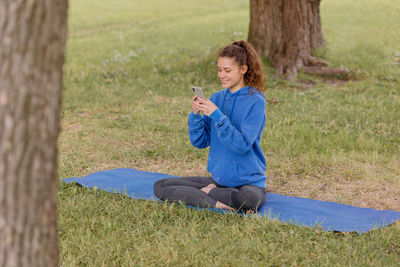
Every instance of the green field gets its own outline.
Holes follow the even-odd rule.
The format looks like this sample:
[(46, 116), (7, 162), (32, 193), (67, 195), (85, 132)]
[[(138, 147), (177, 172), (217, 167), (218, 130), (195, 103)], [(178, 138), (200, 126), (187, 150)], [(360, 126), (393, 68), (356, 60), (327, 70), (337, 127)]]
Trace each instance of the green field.
[[(83, 176), (96, 171), (123, 167), (181, 175), (207, 175), (206, 167), (208, 150), (199, 150), (190, 145), (187, 128), (187, 118), (191, 105), (191, 84), (203, 87), (207, 96), (222, 88), (217, 77), (215, 54), (218, 48), (234, 40), (247, 38), (249, 15), (248, 1), (238, 0), (225, 1), (129, 0), (110, 1), (72, 0), (70, 4), (63, 96), (62, 130), (59, 142), (59, 178)], [(261, 145), (267, 160), (267, 187), (270, 192), (330, 201), (358, 206), (400, 211), (400, 20), (400, 0), (367, 0), (363, 1), (323, 0), (321, 7), (322, 25), (327, 47), (315, 52), (335, 66), (344, 66), (356, 72), (349, 81), (299, 74), (296, 82), (288, 82), (275, 78), (266, 60), (267, 90), (267, 120)], [(389, 266), (400, 264), (400, 223), (361, 235), (324, 232), (320, 229), (293, 226), (274, 221), (192, 210), (180, 205), (143, 201), (60, 183), (59, 198), (59, 233), (61, 252), (61, 265), (65, 266), (210, 265), (238, 266), (257, 265), (351, 265)]]

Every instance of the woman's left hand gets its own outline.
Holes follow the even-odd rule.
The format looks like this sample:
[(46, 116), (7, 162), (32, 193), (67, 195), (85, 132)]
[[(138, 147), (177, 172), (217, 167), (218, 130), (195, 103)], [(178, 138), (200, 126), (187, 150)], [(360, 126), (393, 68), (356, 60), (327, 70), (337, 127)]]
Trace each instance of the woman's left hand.
[(197, 107), (200, 111), (203, 111), (205, 115), (210, 116), (217, 108), (217, 107), (213, 102), (208, 99), (198, 98)]

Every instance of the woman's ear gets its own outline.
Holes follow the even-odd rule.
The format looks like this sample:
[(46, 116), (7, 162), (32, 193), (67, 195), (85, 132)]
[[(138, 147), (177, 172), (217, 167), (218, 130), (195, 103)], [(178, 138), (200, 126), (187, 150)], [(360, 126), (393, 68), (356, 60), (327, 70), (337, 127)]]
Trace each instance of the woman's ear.
[(247, 65), (243, 65), (241, 68), (241, 74), (243, 75), (247, 72), (248, 68), (248, 66)]

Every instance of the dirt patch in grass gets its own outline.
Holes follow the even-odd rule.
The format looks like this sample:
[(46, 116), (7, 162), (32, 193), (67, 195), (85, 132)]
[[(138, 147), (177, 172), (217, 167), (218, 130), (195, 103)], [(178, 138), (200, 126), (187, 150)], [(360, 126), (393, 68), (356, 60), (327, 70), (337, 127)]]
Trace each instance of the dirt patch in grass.
[(390, 209), (400, 211), (400, 180), (397, 166), (400, 164), (400, 158), (394, 157), (389, 160), (385, 157), (375, 154), (372, 155), (368, 154), (368, 159), (364, 153), (339, 153), (331, 157), (314, 159), (306, 155), (299, 158), (290, 159), (284, 156), (275, 155), (268, 158), (269, 167), (266, 173), (268, 177), (267, 184), (267, 188), (269, 192), (287, 195), (341, 203), (361, 207), (365, 207), (377, 209)]
[[(356, 81), (360, 79), (354, 78), (346, 78), (342, 79), (340, 78), (328, 77), (328, 78), (321, 79), (323, 83), (329, 86), (336, 87), (341, 87), (345, 85), (347, 83), (351, 81)], [(312, 79), (298, 79), (295, 83), (295, 89), (302, 91), (305, 91), (312, 88), (313, 87), (318, 84), (318, 82)]]
[(91, 173), (104, 170), (118, 168), (131, 168), (143, 171), (164, 173), (166, 174), (178, 176), (210, 176), (206, 169), (207, 163), (206, 161), (192, 161), (180, 160), (152, 159), (140, 158), (132, 159), (128, 158), (120, 161), (113, 160), (108, 162), (98, 162), (98, 164), (85, 170), (85, 173)]
[(199, 160), (197, 161), (175, 160), (157, 159), (159, 160), (151, 159), (141, 159), (139, 160), (135, 160), (135, 162), (131, 162), (131, 168), (139, 169), (145, 171), (166, 173), (167, 174), (179, 176), (210, 176), (206, 169), (206, 161)]
[(365, 207), (377, 209), (388, 209), (400, 211), (400, 186), (398, 182), (381, 180), (379, 181), (372, 179), (352, 180), (348, 180), (344, 178), (338, 178), (328, 177), (325, 179), (317, 179), (299, 175), (295, 175), (288, 177), (283, 177), (281, 173), (272, 173), (267, 182), (267, 187), (269, 192), (277, 193), (292, 196), (310, 198), (319, 200), (336, 202), (361, 207)]
[(311, 88), (317, 84), (317, 82), (311, 79), (307, 79), (303, 80), (299, 80), (295, 82), (296, 87), (295, 88), (301, 91), (303, 91), (307, 90)]

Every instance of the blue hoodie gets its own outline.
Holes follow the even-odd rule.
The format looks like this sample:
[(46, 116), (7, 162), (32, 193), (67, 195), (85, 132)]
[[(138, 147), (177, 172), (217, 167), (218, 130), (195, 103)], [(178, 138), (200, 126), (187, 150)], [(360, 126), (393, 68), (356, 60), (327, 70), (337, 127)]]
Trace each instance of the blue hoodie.
[(246, 86), (234, 93), (227, 89), (214, 93), (210, 99), (218, 108), (209, 116), (190, 113), (188, 119), (190, 141), (196, 148), (203, 148), (210, 147), (207, 170), (218, 184), (228, 187), (236, 187), (244, 185), (255, 185), (264, 188), (267, 177), (265, 176), (266, 162), (260, 146), (261, 138), (265, 123), (265, 99), (264, 95), (255, 89)]

